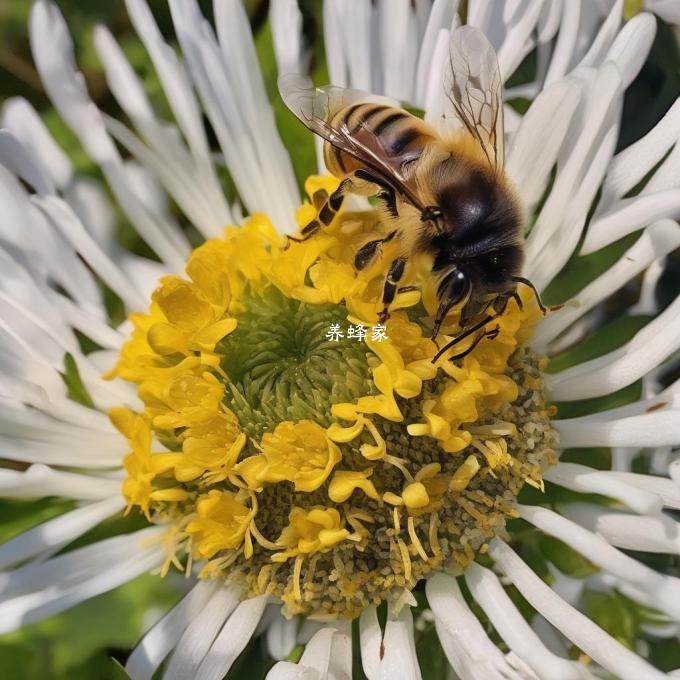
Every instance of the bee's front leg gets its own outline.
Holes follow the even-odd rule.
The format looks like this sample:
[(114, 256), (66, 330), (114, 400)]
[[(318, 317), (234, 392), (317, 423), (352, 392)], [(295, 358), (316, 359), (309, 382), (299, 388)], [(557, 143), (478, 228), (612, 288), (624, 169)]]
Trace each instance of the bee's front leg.
[(381, 324), (384, 324), (389, 318), (389, 307), (395, 298), (399, 282), (402, 278), (405, 271), (407, 260), (405, 257), (399, 257), (392, 262), (387, 274), (383, 289), (382, 301), (384, 306), (378, 317)]

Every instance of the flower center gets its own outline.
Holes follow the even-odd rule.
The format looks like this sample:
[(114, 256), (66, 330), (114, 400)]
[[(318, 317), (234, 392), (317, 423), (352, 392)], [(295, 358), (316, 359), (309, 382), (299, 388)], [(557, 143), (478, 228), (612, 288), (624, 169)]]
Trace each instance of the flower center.
[(332, 341), (326, 338), (327, 330), (335, 324), (346, 324), (347, 310), (337, 305), (312, 305), (285, 297), (274, 285), (259, 292), (248, 290), (244, 296), (244, 311), (235, 315), (237, 328), (217, 345), (221, 365), (230, 381), (224, 401), (237, 417), (242, 427), (251, 437), (260, 438), (265, 431), (272, 430), (279, 422), (311, 419), (323, 426), (331, 425), (331, 406), (338, 403), (350, 402), (371, 391), (371, 383), (367, 360), (367, 351), (364, 345), (345, 337)]
[[(459, 573), (505, 527), (505, 519), (516, 515), (514, 501), (525, 483), (542, 488), (542, 470), (554, 461), (555, 438), (542, 386), (542, 359), (522, 344), (539, 315), (529, 295), (520, 306), (513, 300), (499, 319), (496, 339), (479, 342), (462, 360), (439, 357), (428, 331), (437, 302), (430, 268), (413, 266), (404, 279), (383, 333), (349, 333), (349, 327), (369, 329), (378, 323), (382, 283), (393, 254), (387, 246), (381, 259), (359, 274), (351, 264), (357, 248), (374, 236), (375, 221), (370, 216), (344, 215), (325, 233), (285, 249), (266, 218), (259, 216), (196, 249), (187, 265), (188, 280), (166, 276), (153, 296), (149, 313), (132, 317), (135, 329), (112, 373), (137, 384), (144, 410), (112, 409), (111, 419), (130, 442), (123, 492), (130, 508), (137, 506), (152, 522), (168, 525), (168, 570), (172, 564), (190, 571), (200, 563), (199, 576), (227, 579), (252, 594), (271, 593), (284, 602), (287, 612), (326, 617), (356, 617), (366, 606), (397, 597), (436, 569)], [(458, 320), (453, 312), (442, 331), (454, 335)], [(309, 204), (300, 210), (303, 224), (315, 213)], [(471, 338), (456, 351), (468, 349)]]

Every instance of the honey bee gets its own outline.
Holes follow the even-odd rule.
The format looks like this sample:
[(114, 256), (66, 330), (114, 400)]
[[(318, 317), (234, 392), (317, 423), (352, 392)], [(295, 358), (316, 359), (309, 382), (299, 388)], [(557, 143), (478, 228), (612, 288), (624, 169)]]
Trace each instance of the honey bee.
[(488, 323), (502, 314), (511, 298), (522, 304), (516, 289), (519, 283), (532, 287), (542, 311), (546, 312), (533, 285), (520, 275), (523, 263), (523, 212), (516, 194), (503, 170), (504, 152), (502, 84), (496, 54), (485, 36), (474, 27), (464, 26), (452, 31), (449, 47), (449, 66), (444, 81), (445, 94), (452, 104), (456, 131), (442, 136), (430, 124), (402, 109), (366, 101), (371, 96), (360, 91), (331, 86), (310, 89), (298, 76), (282, 76), (278, 87), (287, 106), (306, 126), (325, 140), (323, 152), (328, 170), (341, 180), (338, 188), (319, 205), (318, 217), (305, 226), (296, 240), (304, 240), (332, 222), (348, 192), (381, 198), (384, 234), (363, 245), (355, 255), (355, 268), (362, 271), (380, 252), (384, 244), (395, 239), (399, 244), (398, 254), (389, 267), (383, 289), (380, 322), (385, 323), (411, 255), (424, 253), (431, 257), (433, 274), (437, 277), (437, 308), (431, 338), (435, 340), (450, 309), (460, 304), (460, 333), (438, 352), (433, 361), (467, 337), (476, 334), (466, 351), (449, 358), (458, 359), (471, 351), (482, 339), (496, 337), (499, 327), (487, 328)]

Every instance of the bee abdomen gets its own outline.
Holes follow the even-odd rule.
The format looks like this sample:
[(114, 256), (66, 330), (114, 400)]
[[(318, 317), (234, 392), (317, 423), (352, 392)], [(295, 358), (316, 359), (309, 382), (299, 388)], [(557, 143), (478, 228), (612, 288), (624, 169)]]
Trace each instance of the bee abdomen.
[[(422, 121), (404, 110), (375, 103), (361, 103), (348, 106), (337, 113), (331, 122), (333, 127), (347, 130), (351, 137), (394, 167), (399, 167), (405, 163), (418, 157), (424, 147), (432, 138)], [(351, 155), (334, 147), (328, 141), (324, 146), (324, 159), (329, 170), (339, 178), (365, 166), (362, 162)]]

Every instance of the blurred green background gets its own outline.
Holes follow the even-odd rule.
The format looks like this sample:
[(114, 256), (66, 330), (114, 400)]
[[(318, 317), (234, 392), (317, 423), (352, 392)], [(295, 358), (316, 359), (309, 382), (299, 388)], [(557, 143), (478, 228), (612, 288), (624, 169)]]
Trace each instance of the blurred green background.
[[(187, 585), (180, 577), (170, 577), (164, 581), (154, 576), (146, 576), (46, 621), (0, 638), (0, 677), (10, 679), (79, 679), (127, 677), (114, 660), (123, 662), (141, 633), (175, 601)], [(76, 59), (87, 80), (89, 92), (99, 107), (111, 115), (122, 115), (107, 89), (92, 41), (92, 27), (103, 22), (113, 31), (137, 73), (141, 76), (157, 110), (171, 118), (159, 84), (145, 52), (129, 24), (123, 0), (59, 0), (76, 44)], [(31, 0), (0, 0), (0, 103), (11, 96), (23, 96), (33, 103), (80, 173), (99, 176), (96, 170), (48, 102), (31, 58), (26, 30)], [(680, 60), (675, 33), (661, 21), (652, 52), (639, 77), (627, 91), (619, 149), (641, 137), (657, 122), (680, 92)], [(311, 136), (288, 114), (276, 92), (276, 74), (266, 0), (246, 0), (266, 83), (275, 108), (277, 123), (288, 149), (294, 149), (293, 160), (299, 182), (316, 169)], [(554, 358), (551, 369), (561, 368), (609, 351), (631, 337), (648, 319), (625, 315), (625, 309), (637, 296), (640, 287), (636, 281), (608, 302), (602, 325), (585, 345)], [(584, 602), (589, 615), (624, 643), (631, 646), (640, 633), (640, 625), (653, 619), (653, 614), (622, 597), (591, 593)], [(522, 534), (522, 555), (540, 574), (547, 575), (547, 562), (576, 577), (592, 573), (593, 566), (557, 540), (540, 537), (534, 529), (518, 524), (514, 529)], [(561, 302), (619, 258), (638, 236), (634, 234), (607, 249), (569, 264), (546, 293), (546, 302)], [(0, 540), (5, 540), (73, 506), (69, 502), (46, 499), (39, 501), (0, 501)], [(326, 81), (320, 1), (309, 0), (302, 2), (306, 38), (312, 47), (312, 68), (318, 82)], [(440, 678), (446, 665), (431, 626), (418, 633), (425, 678)], [(229, 678), (262, 678), (271, 662), (262, 653), (261, 640), (248, 646)], [(563, 405), (560, 412), (565, 417), (613, 406), (639, 398), (640, 387), (637, 383), (612, 396), (588, 403)], [(670, 259), (656, 294), (663, 307), (679, 293), (680, 261), (676, 252)], [(680, 652), (675, 642), (648, 639), (653, 663), (667, 670), (680, 666)], [(144, 526), (138, 518), (113, 519), (79, 539), (79, 545)], [(610, 451), (603, 449), (566, 451), (565, 459), (605, 468), (610, 466)], [(164, 0), (150, 0), (150, 5), (166, 38), (174, 35), (169, 11)], [(680, 575), (677, 557), (635, 555), (658, 568)], [(529, 79), (534, 62), (530, 55), (513, 78), (514, 83)], [(121, 238), (131, 247), (142, 250), (121, 219)], [(548, 496), (553, 503), (569, 493), (549, 485)], [(211, 2), (199, 2), (207, 18), (212, 16)], [(512, 594), (524, 612), (530, 613), (517, 593)], [(634, 12), (640, 2), (627, 2), (628, 12)], [(225, 191), (234, 192), (231, 184), (225, 176)], [(519, 109), (527, 103), (514, 102)], [(643, 459), (635, 463), (643, 469)]]

